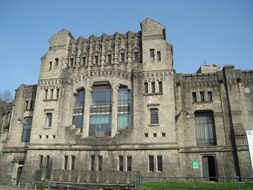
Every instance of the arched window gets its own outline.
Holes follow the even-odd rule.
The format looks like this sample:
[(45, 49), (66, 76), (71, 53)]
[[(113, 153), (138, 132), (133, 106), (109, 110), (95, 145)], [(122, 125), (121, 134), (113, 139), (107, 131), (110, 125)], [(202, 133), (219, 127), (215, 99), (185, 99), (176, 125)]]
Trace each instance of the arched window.
[(75, 127), (80, 129), (82, 133), (83, 126), (83, 122), (84, 108), (85, 97), (85, 93), (84, 89), (80, 89), (82, 90), (78, 90), (76, 96), (75, 94), (75, 99), (73, 113), (73, 117), (72, 124), (76, 126)]
[(126, 127), (131, 123), (131, 109), (130, 111), (131, 105), (131, 95), (130, 90), (126, 87), (122, 86), (119, 88), (118, 97), (118, 118), (117, 123), (118, 121), (117, 127), (118, 125), (118, 130), (124, 129)]
[(23, 124), (22, 138), (22, 142), (28, 142), (30, 141), (30, 137), (32, 124), (32, 119), (30, 116), (29, 118), (25, 118)]
[(98, 85), (93, 87), (92, 98), (92, 104), (90, 108), (90, 117), (89, 132), (89, 136), (95, 136), (99, 137), (104, 136), (110, 136), (111, 134), (111, 128), (112, 100), (112, 90), (110, 85)]

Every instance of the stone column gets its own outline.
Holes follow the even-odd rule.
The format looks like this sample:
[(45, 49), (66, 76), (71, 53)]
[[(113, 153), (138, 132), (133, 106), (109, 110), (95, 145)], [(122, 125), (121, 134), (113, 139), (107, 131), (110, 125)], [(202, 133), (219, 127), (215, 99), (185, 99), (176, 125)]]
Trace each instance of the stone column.
[(88, 137), (89, 135), (89, 127), (90, 111), (91, 99), (92, 87), (89, 85), (87, 85), (85, 89), (85, 100), (84, 111), (83, 122), (84, 120), (83, 125), (83, 135), (81, 136), (85, 137)]
[(112, 117), (111, 136), (114, 137), (116, 135), (117, 131), (117, 120), (118, 116), (117, 118), (118, 112), (118, 96), (119, 84), (115, 83), (110, 84), (112, 85), (112, 93), (113, 91), (112, 98)]

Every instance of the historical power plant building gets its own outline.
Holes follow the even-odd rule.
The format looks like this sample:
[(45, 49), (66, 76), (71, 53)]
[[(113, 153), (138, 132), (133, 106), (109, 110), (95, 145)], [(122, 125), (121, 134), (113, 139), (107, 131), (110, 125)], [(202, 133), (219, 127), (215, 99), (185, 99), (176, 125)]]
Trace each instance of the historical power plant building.
[(228, 65), (221, 69), (215, 65), (204, 65), (194, 74), (186, 74), (176, 73), (173, 69), (173, 49), (171, 44), (166, 41), (165, 30), (164, 26), (150, 19), (145, 19), (141, 24), (141, 31), (136, 33), (130, 31), (125, 34), (116, 33), (112, 35), (103, 34), (100, 38), (95, 36), (74, 38), (68, 30), (61, 30), (49, 39), (50, 46), (47, 53), (42, 57), (38, 85), (22, 85), (17, 89), (9, 125), (4, 122), (8, 129), (1, 127), (1, 136), (0, 179), (7, 180), (12, 179), (16, 182), (26, 179), (37, 179), (78, 183), (97, 183), (101, 181), (113, 183), (119, 183), (122, 178), (126, 179), (138, 172), (142, 176), (202, 176), (208, 180), (215, 180), (215, 177), (232, 176), (252, 177), (252, 171), (249, 150), (247, 145), (246, 130), (253, 130), (253, 72), (237, 70), (232, 65)]

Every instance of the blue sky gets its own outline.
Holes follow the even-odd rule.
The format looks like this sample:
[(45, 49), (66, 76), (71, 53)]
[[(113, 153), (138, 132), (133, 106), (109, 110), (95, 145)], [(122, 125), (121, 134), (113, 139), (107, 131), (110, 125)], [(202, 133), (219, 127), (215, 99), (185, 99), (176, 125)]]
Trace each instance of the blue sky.
[(217, 64), (221, 66), (228, 64), (233, 64), (238, 69), (248, 70), (253, 68), (253, 0), (103, 0), (21, 0), (0, 0), (0, 93), (7, 89), (14, 93), (14, 90), (21, 84), (37, 84), (38, 76), (40, 65), (40, 59), (48, 49), (48, 39), (58, 31), (64, 28), (70, 31), (75, 38), (79, 36), (102, 35), (103, 33), (112, 34), (117, 31), (123, 33), (130, 31), (139, 31), (140, 27), (139, 23), (146, 18), (151, 18), (166, 26), (167, 40), (174, 45), (174, 67), (178, 73), (195, 73), (205, 60), (207, 64)]

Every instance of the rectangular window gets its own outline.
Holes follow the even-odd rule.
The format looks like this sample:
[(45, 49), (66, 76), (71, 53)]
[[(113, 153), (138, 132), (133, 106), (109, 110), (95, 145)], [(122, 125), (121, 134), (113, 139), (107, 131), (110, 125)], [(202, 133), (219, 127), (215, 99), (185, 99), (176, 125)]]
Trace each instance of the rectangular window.
[(51, 127), (52, 125), (52, 113), (47, 113), (46, 116), (46, 127)]
[(108, 54), (108, 63), (110, 63), (111, 65), (112, 61), (112, 55), (110, 54)]
[(148, 93), (148, 83), (146, 81), (144, 84), (144, 93)]
[(25, 102), (25, 110), (28, 110), (28, 107), (29, 103), (28, 105), (29, 101), (27, 99)]
[(60, 90), (58, 87), (56, 96), (57, 100), (59, 98)]
[(30, 102), (30, 110), (33, 110), (34, 105), (34, 101), (32, 99)]
[(158, 109), (156, 108), (151, 108), (150, 110), (151, 124), (159, 124)]
[(154, 49), (150, 49), (150, 56), (151, 60), (155, 60), (155, 50)]
[(95, 59), (95, 64), (98, 64), (99, 60), (98, 62), (98, 56), (96, 54)]
[(121, 62), (124, 63), (125, 61), (125, 53), (121, 53)]
[(70, 58), (70, 66), (73, 67), (74, 65), (74, 58)]
[(132, 156), (127, 156), (127, 171), (132, 171)]
[(46, 157), (46, 168), (49, 169), (50, 163), (50, 156), (48, 154)]
[(192, 102), (195, 103), (197, 102), (197, 96), (196, 92), (192, 92)]
[(157, 51), (157, 61), (160, 62), (161, 60), (161, 52), (159, 51)]
[(98, 157), (98, 170), (101, 171), (102, 171), (103, 162), (103, 158), (100, 154)]
[(163, 162), (161, 154), (160, 156), (157, 156), (157, 171), (158, 171), (162, 172), (163, 170)]
[(46, 89), (45, 92), (45, 101), (47, 99), (48, 93), (48, 89)]
[(163, 92), (163, 88), (162, 81), (159, 81), (159, 92), (162, 93)]
[(138, 62), (139, 58), (139, 53), (138, 52), (134, 52), (134, 61)]
[(154, 172), (154, 156), (153, 155), (149, 155), (149, 170), (147, 171)]
[(40, 155), (39, 158), (39, 168), (42, 169), (43, 165), (43, 155)]
[(196, 114), (195, 112), (195, 117), (196, 133), (196, 137), (197, 145), (200, 146), (204, 146), (215, 145), (216, 143), (215, 132), (213, 116), (212, 112), (197, 112)]
[(68, 168), (68, 155), (65, 155), (64, 158), (64, 170), (67, 170)]
[(54, 89), (51, 89), (51, 92), (50, 99), (53, 99)]
[(51, 71), (52, 67), (52, 62), (49, 62), (49, 71)]
[(212, 101), (212, 92), (210, 91), (207, 92), (208, 97), (208, 101)]
[(86, 63), (86, 57), (82, 57), (82, 65), (85, 65)]
[(55, 66), (57, 67), (59, 63), (59, 58), (55, 58)]
[(119, 171), (123, 171), (124, 169), (124, 157), (123, 156), (119, 156)]
[(93, 154), (91, 157), (91, 170), (94, 171), (95, 169), (95, 156)]
[(71, 158), (71, 170), (74, 170), (75, 168), (75, 155), (72, 155)]
[(23, 125), (22, 138), (22, 142), (28, 142), (30, 141), (30, 137), (32, 124), (32, 118), (30, 117), (28, 117), (24, 119)]
[(151, 82), (152, 93), (155, 93), (155, 82)]
[(201, 91), (200, 94), (200, 101), (203, 102), (205, 101), (204, 95), (204, 91)]

